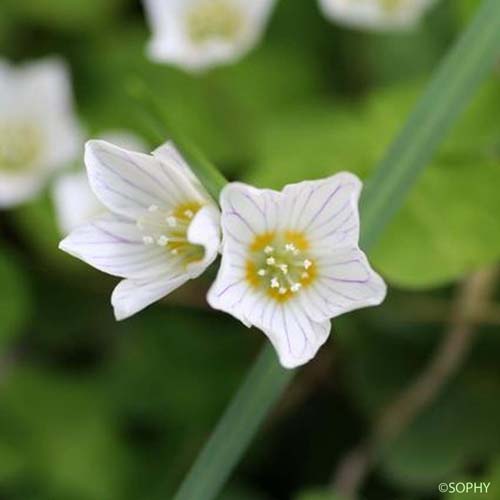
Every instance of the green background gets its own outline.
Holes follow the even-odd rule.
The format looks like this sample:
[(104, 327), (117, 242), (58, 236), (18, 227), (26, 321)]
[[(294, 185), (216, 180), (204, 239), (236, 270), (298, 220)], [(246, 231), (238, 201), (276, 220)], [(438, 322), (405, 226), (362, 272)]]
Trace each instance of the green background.
[[(60, 238), (49, 190), (19, 209), (0, 212), (0, 500), (157, 500), (170, 497), (263, 343), (263, 334), (247, 330), (234, 319), (209, 310), (203, 298), (216, 269), (129, 321), (115, 323), (108, 298), (116, 282), (56, 250)], [(132, 0), (2, 0), (0, 7), (0, 56), (19, 62), (59, 54), (70, 64), (79, 116), (90, 138), (112, 129), (132, 129), (153, 147), (157, 146), (157, 131), (127, 90), (137, 77), (147, 84), (173, 122), (194, 140), (227, 177), (275, 188), (306, 178), (320, 178), (345, 169), (367, 178), (404, 121), (436, 65), (467, 22), (479, 2), (472, 0), (444, 0), (431, 10), (420, 27), (408, 33), (374, 34), (346, 29), (325, 20), (312, 0), (279, 1), (263, 42), (239, 63), (196, 76), (148, 61), (144, 55), (148, 32), (139, 3)], [(500, 256), (500, 68), (495, 69), (370, 256), (391, 287), (388, 301), (380, 308), (354, 313), (335, 321), (333, 338), (295, 380), (238, 469), (221, 500), (339, 500), (327, 486), (348, 451), (366, 437), (379, 412), (420, 373), (447, 330), (457, 284), (470, 272), (496, 263)], [(500, 311), (493, 302), (489, 317), (478, 323), (478, 334), (459, 371), (397, 439), (382, 445), (362, 489), (363, 499), (422, 500), (441, 498), (437, 486), (441, 481), (492, 481), (488, 498), (500, 498), (500, 366), (498, 362)]]

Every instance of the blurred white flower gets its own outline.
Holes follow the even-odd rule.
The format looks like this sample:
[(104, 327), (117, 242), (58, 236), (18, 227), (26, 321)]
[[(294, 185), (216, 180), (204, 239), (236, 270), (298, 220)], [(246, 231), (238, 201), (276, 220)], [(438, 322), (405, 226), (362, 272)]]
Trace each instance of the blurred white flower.
[(275, 1), (274, 0), (144, 0), (147, 15), (153, 34), (148, 50), (151, 58), (156, 61), (170, 63), (191, 71), (198, 71), (213, 66), (236, 61), (251, 49), (260, 40)]
[[(82, 170), (74, 172), (70, 172), (59, 175), (55, 180), (52, 191), (52, 195), (58, 223), (61, 233), (66, 235), (79, 226), (89, 222), (98, 215), (102, 214), (106, 211), (105, 207), (101, 204), (91, 189), (86, 171)], [(102, 135), (101, 139), (124, 148), (140, 152), (146, 152), (147, 148), (143, 141), (135, 135), (126, 131), (113, 131)]]
[(254, 325), (267, 335), (277, 351), (282, 365), (289, 369), (305, 363), (312, 358), (328, 337), (331, 327), (330, 319), (348, 311), (381, 303), (386, 295), (386, 285), (379, 275), (372, 270), (364, 253), (358, 248), (359, 228), (358, 200), (362, 184), (357, 177), (348, 173), (340, 173), (324, 180), (303, 182), (286, 186), (282, 192), (260, 190), (238, 183), (229, 184), (221, 193), (223, 242), (221, 267), (216, 281), (209, 292), (208, 301), (212, 307), (228, 312), (248, 326)]
[(60, 248), (102, 271), (125, 279), (115, 288), (111, 298), (117, 320), (125, 319), (165, 296), (189, 280), (198, 276), (216, 259), (219, 248), (219, 212), (216, 205), (172, 145), (166, 144), (149, 155), (130, 151), (103, 141), (89, 141), (86, 146), (85, 160), (91, 187), (102, 204), (111, 212), (75, 230), (60, 243)]
[(48, 59), (13, 67), (0, 59), (0, 207), (10, 207), (25, 201), (34, 196), (40, 191), (53, 171), (65, 166), (76, 157), (82, 142), (81, 132), (74, 112), (69, 73), (63, 63), (56, 59)]
[(410, 28), (418, 22), (426, 10), (435, 0), (319, 0), (322, 9), (326, 16), (335, 21), (355, 27), (377, 30), (385, 30)]

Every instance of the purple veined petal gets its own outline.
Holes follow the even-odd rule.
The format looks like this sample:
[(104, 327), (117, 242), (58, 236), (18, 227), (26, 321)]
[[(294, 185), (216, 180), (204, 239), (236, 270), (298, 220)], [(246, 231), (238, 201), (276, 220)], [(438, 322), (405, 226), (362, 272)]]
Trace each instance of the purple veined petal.
[(173, 274), (167, 273), (150, 280), (135, 280), (127, 279), (120, 282), (115, 289), (111, 299), (116, 319), (119, 321), (126, 319), (166, 296), (170, 293), (184, 284), (190, 278), (185, 273), (179, 274)]
[(281, 231), (292, 230), (297, 230), (298, 223), (297, 222), (303, 211), (313, 197), (316, 189), (317, 189), (313, 181), (305, 181), (298, 184), (286, 185), (282, 193), (280, 222), (279, 226)]
[(257, 189), (242, 183), (231, 183), (223, 189), (220, 198), (222, 209), (224, 214), (231, 215), (237, 218), (241, 224), (245, 225), (245, 229), (255, 236), (269, 231), (268, 225), (269, 221), (266, 218), (265, 203), (266, 191)]
[(212, 285), (207, 295), (207, 300), (211, 307), (231, 314), (244, 323), (248, 327), (252, 326), (248, 322), (238, 306), (240, 305), (246, 295), (250, 292), (248, 284), (245, 277), (245, 269), (232, 266), (231, 258), (228, 254), (223, 252), (221, 264), (216, 280)]
[[(301, 183), (287, 186), (284, 191), (285, 196), (298, 199), (295, 210), (291, 210), (290, 221), (293, 230), (305, 232), (314, 241), (334, 235), (335, 230), (341, 230), (345, 228), (344, 224), (351, 220), (351, 226), (358, 220), (358, 211), (357, 204), (361, 188), (361, 183), (357, 177), (349, 173), (341, 172), (327, 179), (316, 181), (308, 181)], [(358, 237), (354, 231), (352, 237)]]
[[(330, 317), (335, 317), (341, 314), (364, 307), (378, 305), (384, 300), (387, 292), (387, 286), (383, 280), (370, 266), (364, 253), (357, 248), (337, 249), (329, 255), (325, 254), (318, 261), (318, 275), (315, 282), (309, 287), (304, 290), (304, 299), (315, 304), (321, 304), (321, 309), (327, 311), (323, 318)], [(323, 317), (319, 314), (318, 307), (310, 313), (317, 320)]]
[(86, 225), (79, 227), (60, 243), (61, 249), (87, 263), (95, 268), (112, 275), (125, 278), (146, 279), (166, 272), (176, 267), (177, 263), (164, 249), (155, 245), (145, 245), (135, 222), (110, 214), (98, 218)]
[(331, 327), (330, 321), (317, 322), (313, 321), (309, 318), (295, 301), (291, 301), (280, 305), (276, 308), (276, 313), (273, 314), (270, 328), (264, 331), (271, 341), (277, 352), (281, 363), (286, 368), (291, 369), (305, 364), (315, 356), (318, 350), (325, 342), (329, 335)]
[(90, 185), (98, 198), (111, 211), (124, 216), (136, 219), (140, 217), (150, 206), (155, 205), (169, 209), (187, 201), (203, 201), (200, 194), (193, 186), (190, 178), (181, 171), (153, 156), (130, 151), (103, 141), (88, 141), (86, 146), (85, 161), (89, 177)]

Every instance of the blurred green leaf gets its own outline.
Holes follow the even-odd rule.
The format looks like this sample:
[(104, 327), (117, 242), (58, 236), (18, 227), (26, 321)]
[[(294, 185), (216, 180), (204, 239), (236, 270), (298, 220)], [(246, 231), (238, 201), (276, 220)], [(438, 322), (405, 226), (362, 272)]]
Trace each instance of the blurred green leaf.
[[(37, 481), (39, 492), (51, 498), (72, 498), (86, 500), (121, 499), (119, 474), (125, 460), (118, 442), (114, 426), (105, 411), (107, 404), (95, 381), (65, 378), (34, 369), (17, 368), (11, 373), (8, 384), (2, 388), (2, 410), (0, 414), (0, 439), (4, 456), (10, 459), (11, 466), (3, 470), (2, 487), (20, 481)], [(4, 454), (8, 450), (10, 455)]]
[[(450, 480), (465, 467), (495, 454), (500, 446), (500, 431), (496, 423), (500, 418), (500, 403), (496, 395), (500, 389), (500, 381), (496, 353), (500, 345), (497, 336), (491, 335), (495, 331), (486, 329), (479, 338), (469, 360), (459, 376), (450, 381), (435, 401), (421, 412), (407, 429), (394, 442), (386, 443), (379, 457), (382, 471), (396, 486), (411, 490), (423, 490), (435, 488), (440, 481)], [(343, 367), (353, 401), (369, 421), (375, 422), (383, 409), (403, 392), (427, 364), (433, 342), (420, 345), (414, 342), (409, 345), (405, 336), (397, 336), (381, 331), (368, 336), (363, 334), (365, 327), (360, 323), (359, 328), (337, 338), (349, 362)]]
[(314, 490), (309, 490), (302, 493), (297, 496), (295, 500), (342, 500), (342, 498), (331, 491), (327, 489), (316, 489)]
[(0, 10), (13, 21), (19, 20), (63, 31), (78, 31), (98, 28), (109, 22), (116, 14), (119, 7), (123, 6), (124, 0), (78, 0), (65, 1), (57, 0), (38, 0), (26, 2), (21, 2), (14, 0), (3, 0)]
[(0, 353), (4, 351), (10, 342), (18, 335), (23, 334), (23, 328), (30, 320), (32, 299), (27, 279), (24, 271), (22, 262), (15, 258), (13, 253), (4, 248), (0, 249), (0, 281), (2, 289), (0, 296)]

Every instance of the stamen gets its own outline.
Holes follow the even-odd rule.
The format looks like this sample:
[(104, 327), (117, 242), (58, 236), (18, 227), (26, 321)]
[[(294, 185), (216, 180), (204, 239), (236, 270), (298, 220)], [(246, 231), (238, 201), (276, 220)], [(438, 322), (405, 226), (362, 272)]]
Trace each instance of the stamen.
[(291, 291), (294, 293), (296, 293), (301, 289), (302, 285), (301, 283), (293, 283), (291, 287)]
[(175, 217), (173, 216), (168, 216), (166, 219), (167, 224), (171, 227), (176, 227), (177, 225), (177, 221)]
[(183, 212), (185, 213), (184, 214), (187, 218), (192, 219), (194, 215), (193, 211), (191, 210), (187, 210)]
[(274, 252), (274, 248), (271, 246), (266, 246), (264, 249), (264, 253), (269, 255), (270, 254)]
[(274, 257), (270, 257), (266, 259), (266, 263), (271, 266), (274, 266), (276, 262), (275, 258)]
[(288, 265), (286, 264), (282, 264), (278, 266), (279, 268), (285, 275), (288, 274)]
[(279, 289), (279, 294), (282, 295), (286, 294), (288, 290), (286, 289), (288, 288), (282, 287), (280, 288)]
[(286, 252), (290, 252), (295, 253), (293, 252), (298, 251), (293, 243), (289, 243), (285, 245), (285, 250)]
[(158, 238), (157, 243), (159, 246), (163, 246), (163, 247), (168, 245), (169, 241), (168, 237), (167, 237), (164, 235), (163, 235)]
[(309, 273), (305, 272), (303, 272), (301, 276), (303, 280), (304, 279), (308, 279), (310, 277)]
[(264, 276), (267, 275), (267, 271), (264, 269), (259, 269), (257, 274), (260, 276)]
[(303, 263), (303, 267), (307, 270), (312, 266), (312, 262), (310, 260), (306, 259)]
[(277, 278), (275, 277), (274, 276), (271, 280), (270, 285), (271, 288), (280, 288), (280, 284)]
[(178, 249), (172, 249), (170, 253), (173, 255), (178, 255), (179, 252)]

